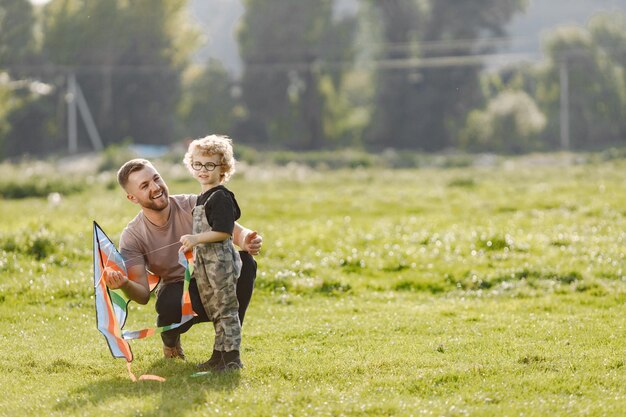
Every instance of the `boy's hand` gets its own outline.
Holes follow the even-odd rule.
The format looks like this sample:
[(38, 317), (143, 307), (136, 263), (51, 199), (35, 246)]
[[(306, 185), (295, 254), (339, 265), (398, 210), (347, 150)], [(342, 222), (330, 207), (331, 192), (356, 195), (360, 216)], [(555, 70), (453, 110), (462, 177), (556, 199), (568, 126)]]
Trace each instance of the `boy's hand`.
[(111, 289), (118, 289), (124, 286), (129, 280), (126, 276), (119, 271), (117, 271), (109, 267), (106, 267), (103, 272), (103, 278), (107, 286)]
[(181, 236), (180, 240), (181, 246), (182, 244), (180, 251), (185, 252), (192, 250), (194, 246), (198, 244), (198, 241), (195, 235), (188, 235), (190, 234)]
[(258, 235), (256, 231), (252, 231), (245, 236), (244, 244), (245, 248), (241, 248), (248, 252), (252, 255), (258, 255), (260, 252), (262, 244), (262, 236)]

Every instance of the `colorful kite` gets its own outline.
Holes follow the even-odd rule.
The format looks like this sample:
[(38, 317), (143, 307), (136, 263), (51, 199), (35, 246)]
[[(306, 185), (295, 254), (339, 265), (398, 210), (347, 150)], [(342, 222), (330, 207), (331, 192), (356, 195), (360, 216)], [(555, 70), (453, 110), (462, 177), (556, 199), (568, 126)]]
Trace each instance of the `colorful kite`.
[[(120, 289), (109, 289), (102, 278), (106, 267), (127, 275), (125, 262), (113, 243), (94, 220), (93, 242), (94, 258), (94, 284), (97, 325), (98, 329), (104, 336), (114, 358), (125, 358), (127, 362), (127, 368), (133, 381), (137, 380), (131, 370), (130, 365), (133, 359), (133, 353), (127, 340), (145, 338), (178, 327), (190, 320), (196, 315), (193, 311), (189, 294), (189, 285), (193, 269), (193, 262), (191, 252), (179, 255), (179, 263), (185, 267), (185, 278), (181, 303), (182, 307), (182, 315), (181, 322), (162, 327), (148, 328), (134, 331), (122, 330), (125, 324), (128, 313), (127, 306), (130, 301)], [(149, 283), (151, 292), (160, 280), (157, 276), (149, 273)], [(150, 379), (163, 381), (163, 378), (152, 375), (142, 375), (139, 379)]]

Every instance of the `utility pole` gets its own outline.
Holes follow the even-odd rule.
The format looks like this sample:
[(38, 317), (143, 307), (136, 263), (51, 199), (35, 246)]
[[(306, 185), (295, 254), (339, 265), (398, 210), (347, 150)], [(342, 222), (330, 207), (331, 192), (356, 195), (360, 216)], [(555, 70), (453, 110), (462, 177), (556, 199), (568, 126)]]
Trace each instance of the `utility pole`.
[(560, 139), (561, 149), (566, 151), (570, 149), (569, 108), (569, 85), (568, 76), (567, 59), (565, 56), (560, 63)]
[(67, 90), (66, 99), (68, 107), (68, 152), (72, 154), (76, 153), (78, 148), (77, 143), (77, 119), (76, 96), (76, 81), (73, 73), (68, 75), (67, 80)]
[(75, 76), (73, 73), (68, 76), (68, 92), (66, 97), (68, 104), (68, 150), (71, 154), (76, 153), (78, 148), (77, 143), (77, 107), (85, 125), (89, 137), (92, 143), (93, 148), (97, 151), (101, 151), (104, 147), (101, 139), (82, 91), (76, 80)]

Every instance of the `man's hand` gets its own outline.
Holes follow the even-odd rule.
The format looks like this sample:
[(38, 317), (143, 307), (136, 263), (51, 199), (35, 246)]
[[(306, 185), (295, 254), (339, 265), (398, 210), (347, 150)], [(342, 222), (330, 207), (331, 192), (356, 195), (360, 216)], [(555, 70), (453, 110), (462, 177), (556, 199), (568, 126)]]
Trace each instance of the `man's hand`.
[(181, 236), (180, 241), (182, 245), (181, 249), (179, 250), (182, 252), (186, 252), (192, 250), (194, 246), (198, 244), (198, 240), (196, 236), (188, 234), (186, 235)]
[(107, 286), (111, 289), (118, 289), (123, 287), (129, 281), (128, 277), (119, 271), (117, 271), (109, 267), (104, 269), (103, 278)]
[(256, 231), (252, 231), (245, 236), (244, 246), (242, 249), (248, 252), (252, 255), (259, 255), (262, 245), (262, 236), (258, 235)]

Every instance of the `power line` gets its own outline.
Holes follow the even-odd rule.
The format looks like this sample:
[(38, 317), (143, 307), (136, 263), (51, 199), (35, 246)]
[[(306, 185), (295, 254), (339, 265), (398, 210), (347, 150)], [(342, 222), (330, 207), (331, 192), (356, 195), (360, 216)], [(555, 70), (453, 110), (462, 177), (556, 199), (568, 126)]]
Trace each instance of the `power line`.
[(423, 41), (405, 42), (380, 42), (370, 45), (375, 48), (387, 51), (412, 51), (416, 50), (420, 51), (435, 52), (454, 50), (458, 52), (460, 50), (470, 51), (478, 47), (508, 48), (514, 45), (517, 46), (539, 46), (539, 40), (535, 37), (501, 37), (479, 38), (456, 39)]
[(97, 73), (104, 74), (114, 73), (121, 74), (154, 74), (175, 75), (180, 74), (183, 70), (177, 70), (165, 65), (152, 65), (148, 64), (136, 65), (82, 65), (70, 66), (53, 64), (35, 65), (9, 65), (2, 65), (0, 69), (7, 69), (21, 73), (34, 74), (60, 75), (77, 74), (93, 74)]
[[(391, 70), (458, 67), (469, 66), (513, 64), (519, 62), (537, 62), (543, 57), (539, 51), (528, 51), (522, 52), (506, 52), (475, 54), (460, 54), (430, 57), (380, 58), (364, 60), (358, 63), (353, 60), (346, 60), (330, 61), (313, 57), (303, 61), (300, 55), (298, 60), (277, 59), (270, 62), (248, 62), (244, 64), (245, 71), (260, 71), (271, 72), (294, 71), (328, 71), (349, 69), (358, 64), (369, 70)], [(46, 74), (50, 75), (85, 74), (97, 74), (108, 75), (113, 74), (178, 75), (183, 71), (163, 65), (83, 65), (71, 66), (51, 64), (43, 65), (3, 65), (3, 68), (19, 72), (23, 74)], [(462, 40), (460, 41), (439, 41), (416, 43), (431, 52), (445, 49), (452, 49), (458, 46), (467, 45), (476, 40)], [(564, 49), (565, 55), (570, 57), (583, 56), (589, 52), (586, 48)], [(488, 44), (495, 45), (514, 38), (490, 38)], [(411, 45), (407, 43), (386, 44), (391, 48), (408, 49)], [(599, 47), (600, 50), (607, 52), (624, 52), (624, 48), (611, 48)]]
[[(386, 70), (432, 68), (460, 67), (465, 66), (478, 66), (488, 64), (509, 64), (524, 61), (536, 61), (540, 60), (540, 54), (529, 52), (521, 52), (519, 53), (503, 53), (468, 55), (455, 55), (436, 57), (420, 57), (389, 59), (376, 59), (364, 61), (360, 65), (369, 70)], [(282, 62), (260, 63), (247, 63), (245, 71), (278, 71), (293, 70), (300, 71), (322, 69), (342, 69), (351, 68), (356, 65), (354, 61), (333, 61), (315, 60), (311, 62)]]

